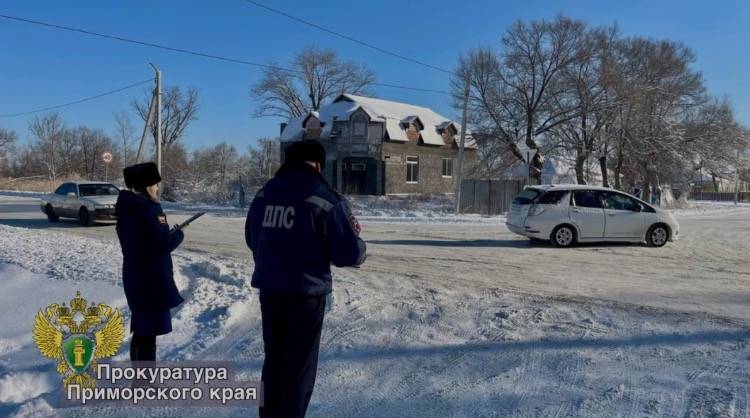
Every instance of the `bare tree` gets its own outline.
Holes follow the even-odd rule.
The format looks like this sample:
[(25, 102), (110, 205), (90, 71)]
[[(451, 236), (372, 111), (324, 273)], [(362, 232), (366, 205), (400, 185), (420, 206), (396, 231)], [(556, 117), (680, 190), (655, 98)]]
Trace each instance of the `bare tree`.
[(563, 93), (557, 103), (561, 112), (572, 108), (576, 109), (573, 117), (561, 123), (549, 132), (548, 138), (558, 142), (564, 154), (572, 159), (578, 184), (587, 184), (585, 168), (596, 151), (600, 153), (598, 157), (603, 183), (607, 184), (606, 157), (609, 148), (605, 138), (605, 128), (613, 119), (615, 114), (614, 110), (616, 98), (611, 88), (609, 67), (611, 63), (611, 52), (616, 39), (617, 27), (596, 29), (586, 32), (577, 45), (574, 59), (562, 72)]
[(8, 130), (4, 128), (0, 127), (0, 150), (6, 147), (12, 145), (16, 141), (17, 137), (16, 132)]
[(16, 132), (0, 127), (0, 175), (6, 175), (10, 168), (10, 165), (8, 156), (13, 148), (13, 146), (17, 138)]
[(270, 64), (271, 68), (265, 70), (262, 79), (251, 87), (251, 96), (259, 101), (255, 116), (277, 116), (287, 119), (297, 117), (311, 110), (317, 111), (322, 105), (343, 93), (358, 94), (366, 94), (375, 80), (374, 74), (366, 65), (340, 59), (334, 50), (320, 49), (314, 46), (307, 46), (296, 56), (290, 72), (281, 68), (275, 64)]
[(633, 69), (631, 78), (627, 81), (635, 92), (629, 99), (634, 104), (634, 113), (631, 119), (632, 123), (628, 130), (627, 138), (630, 143), (630, 158), (638, 167), (644, 188), (644, 198), (649, 200), (652, 186), (658, 184), (660, 171), (681, 161), (684, 157), (686, 136), (683, 121), (690, 111), (705, 103), (707, 99), (701, 75), (689, 67), (695, 59), (692, 51), (680, 43), (668, 41), (656, 41), (640, 38), (633, 38), (625, 41), (623, 45), (629, 66)]
[(29, 129), (37, 141), (37, 147), (43, 162), (46, 167), (49, 180), (54, 182), (57, 177), (57, 165), (56, 163), (59, 158), (57, 151), (56, 143), (61, 139), (64, 128), (64, 123), (62, 117), (56, 113), (43, 116), (36, 116), (30, 124)]
[[(191, 121), (197, 119), (197, 112), (199, 107), (198, 100), (198, 91), (193, 88), (188, 89), (187, 94), (183, 94), (180, 88), (176, 86), (172, 86), (164, 89), (162, 97), (162, 137), (165, 154), (184, 134)], [(149, 105), (152, 97), (151, 92), (147, 92), (146, 96), (143, 100), (132, 102), (133, 107), (144, 122), (145, 123), (148, 117)], [(157, 132), (156, 118), (153, 118), (151, 126), (151, 133), (155, 140)]]
[(121, 160), (119, 165), (126, 166), (129, 164), (132, 154), (132, 146), (135, 139), (136, 131), (131, 121), (126, 112), (122, 111), (114, 113), (115, 127), (115, 133), (114, 137), (120, 145), (120, 158)]
[(280, 165), (280, 144), (278, 139), (264, 137), (259, 139), (255, 146), (249, 146), (249, 178), (253, 186), (259, 186), (272, 177)]
[(104, 163), (101, 158), (102, 153), (106, 151), (111, 151), (113, 147), (113, 141), (105, 135), (103, 131), (81, 126), (70, 131), (70, 135), (76, 140), (78, 147), (78, 157), (79, 161), (75, 171), (80, 175), (88, 179), (96, 179), (104, 177)]
[[(553, 21), (515, 22), (502, 37), (502, 48), (499, 54), (487, 49), (475, 50), (459, 62), (458, 76), (453, 82), (455, 96), (463, 95), (463, 78), (468, 77), (471, 88), (471, 110), (475, 113), (474, 122), (485, 135), (493, 136), (509, 145), (513, 153), (519, 160), (529, 163), (530, 177), (540, 183), (543, 164), (542, 149), (536, 138), (549, 132), (557, 126), (575, 117), (577, 108), (564, 102), (565, 85), (562, 79), (564, 70), (575, 60), (578, 46), (585, 34), (585, 24), (558, 15)], [(516, 145), (521, 140), (528, 149), (536, 151), (532, 160), (528, 162)]]

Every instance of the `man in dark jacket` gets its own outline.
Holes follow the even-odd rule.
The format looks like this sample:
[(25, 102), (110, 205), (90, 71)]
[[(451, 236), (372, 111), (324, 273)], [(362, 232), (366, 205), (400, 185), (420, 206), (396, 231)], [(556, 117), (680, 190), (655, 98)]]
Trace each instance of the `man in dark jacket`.
[(363, 263), (366, 256), (366, 245), (359, 237), (360, 226), (350, 211), (346, 200), (330, 187), (320, 173), (325, 163), (325, 150), (317, 141), (303, 140), (286, 147), (285, 161), (274, 177), (256, 194), (248, 213), (245, 230), (246, 241), (253, 253), (255, 268), (252, 278), (252, 286), (260, 289), (260, 298), (265, 356), (262, 373), (263, 391), (263, 405), (260, 409), (260, 416), (304, 417), (312, 393), (316, 375), (320, 338), (325, 306), (325, 296), (332, 292), (331, 263), (338, 267), (357, 266)]
[(131, 311), (131, 330), (133, 334), (130, 347), (130, 358), (134, 361), (154, 361), (156, 353), (156, 336), (166, 334), (172, 331), (170, 309), (177, 306), (183, 302), (173, 279), (173, 267), (170, 253), (177, 248), (184, 238), (183, 232), (178, 228), (170, 230), (166, 216), (157, 200), (158, 183), (162, 180), (154, 163), (144, 163), (125, 168), (124, 173), (125, 183), (129, 190), (121, 190), (115, 208), (117, 219), (116, 229), (123, 253), (123, 285), (128, 305)]

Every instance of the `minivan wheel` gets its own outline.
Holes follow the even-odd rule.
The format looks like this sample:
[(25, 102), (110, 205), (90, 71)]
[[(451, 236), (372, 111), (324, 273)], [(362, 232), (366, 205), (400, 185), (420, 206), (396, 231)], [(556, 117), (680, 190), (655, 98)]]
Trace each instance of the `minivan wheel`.
[(82, 226), (91, 226), (94, 224), (94, 220), (89, 211), (84, 207), (82, 207), (79, 211), (79, 221)]
[(572, 246), (576, 240), (576, 235), (574, 230), (571, 226), (567, 225), (562, 225), (555, 228), (552, 233), (550, 239), (553, 245), (557, 247), (564, 248)]
[(45, 212), (48, 220), (49, 222), (54, 223), (59, 222), (59, 216), (55, 213), (53, 208), (51, 204), (47, 204), (45, 208)]
[(648, 246), (653, 247), (661, 247), (665, 245), (668, 240), (669, 236), (669, 232), (666, 226), (662, 224), (657, 224), (650, 227), (648, 231), (646, 237), (646, 241)]

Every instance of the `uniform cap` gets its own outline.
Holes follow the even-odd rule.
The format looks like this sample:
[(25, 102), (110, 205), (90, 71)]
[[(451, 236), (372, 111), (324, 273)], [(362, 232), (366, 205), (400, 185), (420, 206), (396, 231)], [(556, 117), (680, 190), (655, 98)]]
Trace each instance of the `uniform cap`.
[(148, 162), (126, 167), (123, 171), (124, 180), (127, 188), (145, 188), (158, 183), (162, 180), (161, 178), (156, 164), (152, 162)]
[(315, 140), (300, 140), (286, 147), (284, 151), (285, 157), (285, 162), (295, 163), (308, 161), (320, 163), (321, 169), (325, 167), (326, 151), (322, 144)]

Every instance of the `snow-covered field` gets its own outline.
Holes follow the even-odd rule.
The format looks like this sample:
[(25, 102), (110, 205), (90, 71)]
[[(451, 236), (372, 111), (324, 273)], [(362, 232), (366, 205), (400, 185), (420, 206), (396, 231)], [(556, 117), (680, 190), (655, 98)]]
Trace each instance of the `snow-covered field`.
[[(697, 416), (750, 416), (750, 330), (750, 268), (747, 261), (750, 208), (714, 205), (677, 211), (682, 226), (681, 241), (660, 249), (629, 245), (588, 245), (563, 251), (515, 237), (504, 228), (502, 218), (462, 217), (450, 220), (453, 215), (417, 204), (397, 210), (416, 216), (403, 216), (370, 202), (372, 220), (362, 215), (370, 256), (362, 269), (336, 269), (333, 310), (327, 314), (322, 339), (318, 378), (309, 413), (313, 416)], [(255, 416), (255, 410), (219, 409), (126, 410), (90, 408), (55, 410), (57, 377), (52, 363), (39, 355), (30, 338), (34, 312), (46, 304), (69, 300), (79, 288), (86, 298), (125, 307), (119, 278), (120, 250), (110, 225), (82, 229), (69, 221), (50, 228), (29, 196), (0, 198), (0, 393), (0, 416)], [(189, 230), (185, 245), (174, 254), (176, 279), (186, 301), (175, 313), (174, 333), (158, 339), (160, 359), (224, 359), (236, 362), (243, 375), (258, 379), (263, 356), (257, 292), (248, 286), (252, 263), (241, 236), (242, 216), (208, 216)], [(170, 216), (170, 222), (179, 221), (190, 208), (178, 208)]]

